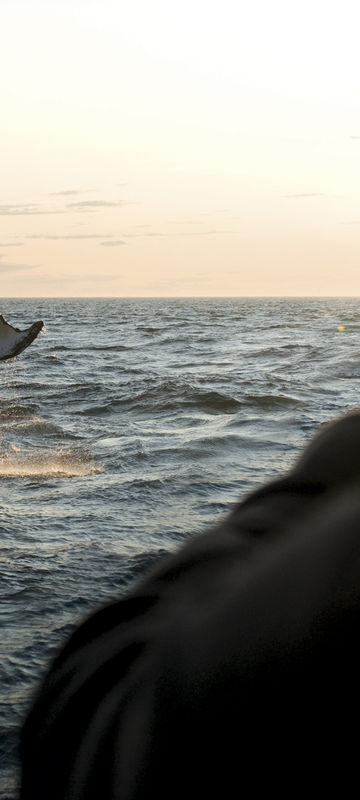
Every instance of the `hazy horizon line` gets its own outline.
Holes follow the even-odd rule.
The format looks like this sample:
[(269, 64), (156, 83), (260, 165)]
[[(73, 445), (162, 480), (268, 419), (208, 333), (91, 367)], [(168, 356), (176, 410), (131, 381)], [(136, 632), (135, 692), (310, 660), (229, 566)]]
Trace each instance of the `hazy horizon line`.
[(189, 300), (202, 299), (206, 300), (257, 299), (261, 300), (272, 299), (360, 299), (360, 295), (336, 294), (329, 295), (317, 294), (290, 294), (288, 295), (100, 295), (96, 296), (92, 295), (75, 295), (67, 296), (57, 295), (21, 296), (10, 296), (2, 298), (2, 302), (18, 300), (106, 300), (155, 300)]

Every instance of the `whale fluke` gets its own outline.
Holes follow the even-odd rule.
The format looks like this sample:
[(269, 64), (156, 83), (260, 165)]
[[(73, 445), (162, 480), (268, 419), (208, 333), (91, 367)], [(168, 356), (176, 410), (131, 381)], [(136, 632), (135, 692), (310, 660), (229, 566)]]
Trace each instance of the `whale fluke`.
[(12, 358), (17, 355), (30, 345), (40, 332), (44, 325), (43, 321), (36, 321), (28, 328), (24, 330), (20, 330), (14, 327), (6, 321), (4, 317), (0, 313), (0, 360), (4, 360)]

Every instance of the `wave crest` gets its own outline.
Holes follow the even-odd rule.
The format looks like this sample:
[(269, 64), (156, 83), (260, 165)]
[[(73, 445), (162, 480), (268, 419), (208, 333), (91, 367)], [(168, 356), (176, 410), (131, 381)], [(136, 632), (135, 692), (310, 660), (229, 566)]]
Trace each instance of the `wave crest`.
[(83, 477), (101, 472), (102, 468), (97, 465), (90, 454), (84, 451), (59, 449), (40, 451), (34, 449), (24, 450), (13, 445), (10, 450), (0, 455), (0, 477), (35, 477), (43, 478), (66, 477)]

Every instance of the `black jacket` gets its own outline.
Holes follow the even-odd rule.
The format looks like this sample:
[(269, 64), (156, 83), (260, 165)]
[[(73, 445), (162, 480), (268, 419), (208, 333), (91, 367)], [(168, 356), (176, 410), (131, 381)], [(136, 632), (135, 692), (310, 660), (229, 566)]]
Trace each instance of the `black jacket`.
[(211, 796), (256, 798), (265, 791), (283, 797), (325, 796), (328, 791), (340, 792), (341, 797), (352, 796), (352, 783), (357, 780), (360, 661), (358, 650), (360, 615), (360, 414), (352, 414), (325, 429), (310, 445), (292, 472), (249, 496), (218, 527), (195, 538), (175, 555), (165, 558), (127, 597), (98, 611), (75, 632), (50, 669), (24, 727), (22, 741), (23, 774), (21, 800), (163, 800), (201, 798)]

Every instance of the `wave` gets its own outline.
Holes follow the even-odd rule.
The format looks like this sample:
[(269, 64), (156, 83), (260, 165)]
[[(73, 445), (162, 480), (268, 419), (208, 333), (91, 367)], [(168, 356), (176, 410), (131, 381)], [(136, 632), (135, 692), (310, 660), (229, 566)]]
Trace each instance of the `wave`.
[(127, 393), (122, 397), (115, 397), (97, 404), (88, 404), (82, 408), (76, 409), (73, 413), (78, 415), (91, 416), (106, 415), (121, 409), (130, 409), (135, 412), (142, 412), (151, 409), (153, 413), (168, 412), (190, 408), (209, 413), (219, 413), (230, 414), (236, 412), (242, 405), (241, 401), (230, 395), (214, 390), (204, 390), (188, 385), (180, 385), (175, 382), (167, 381), (158, 386), (136, 393)]
[(109, 351), (112, 352), (118, 352), (125, 351), (133, 349), (133, 346), (128, 345), (114, 344), (112, 345), (91, 345), (90, 350), (98, 352), (98, 351), (103, 352)]
[(20, 419), (31, 417), (38, 410), (38, 406), (36, 404), (22, 405), (14, 402), (8, 405), (3, 406), (0, 410), (0, 423), (4, 422), (13, 421)]
[(167, 555), (169, 551), (163, 547), (157, 550), (147, 551), (137, 554), (131, 558), (129, 560), (127, 564), (128, 571), (127, 580), (131, 583), (136, 580), (159, 561), (159, 560)]
[(73, 383), (57, 388), (59, 389), (52, 392), (50, 386), (49, 388), (46, 399), (51, 401), (59, 399), (63, 401), (65, 397), (69, 402), (77, 401), (90, 396), (97, 395), (104, 391), (104, 384), (84, 382), (81, 385)]
[(246, 396), (242, 404), (243, 405), (265, 409), (265, 410), (282, 407), (298, 407), (304, 405), (304, 401), (299, 398), (283, 394), (276, 395), (270, 394), (262, 394), (260, 395), (250, 395)]
[(101, 472), (103, 468), (95, 463), (91, 455), (84, 451), (59, 449), (40, 451), (34, 449), (24, 450), (13, 445), (10, 450), (0, 455), (0, 477), (18, 478), (23, 477), (43, 478), (66, 477), (84, 477)]
[(77, 437), (73, 434), (66, 432), (59, 426), (38, 417), (34, 417), (24, 421), (15, 420), (11, 420), (10, 425), (6, 427), (11, 433), (13, 431), (20, 435), (29, 434), (40, 436), (44, 433), (47, 434), (61, 436), (61, 438), (76, 439)]
[(132, 346), (128, 345), (115, 344), (111, 345), (95, 345), (91, 344), (85, 345), (81, 346), (76, 346), (58, 345), (56, 348), (56, 352), (74, 352), (109, 351), (113, 351), (117, 352), (124, 351), (132, 349)]
[[(162, 447), (154, 448), (152, 452), (153, 457), (159, 456), (163, 461), (164, 457), (175, 456), (178, 461), (190, 463), (195, 460), (203, 459), (207, 459), (217, 454), (224, 456), (231, 451), (238, 453), (240, 448), (249, 449), (253, 444), (253, 437), (243, 435), (227, 433), (218, 434), (211, 436), (194, 437), (176, 445), (166, 445)], [(168, 481), (162, 483), (166, 488)]]
[(165, 331), (164, 327), (157, 326), (159, 327), (149, 326), (137, 326), (136, 331), (139, 332), (147, 334), (155, 334), (159, 332), (162, 333)]
[(54, 351), (44, 356), (44, 361), (46, 362), (48, 361), (52, 363), (56, 360), (56, 366), (61, 366), (64, 362), (64, 360), (60, 357), (59, 357), (58, 353)]
[(214, 390), (202, 390), (196, 387), (190, 385), (180, 386), (177, 383), (167, 382), (160, 386), (139, 395), (133, 402), (139, 407), (144, 407), (149, 408), (149, 405), (154, 404), (162, 410), (166, 410), (178, 407), (190, 407), (211, 412), (232, 413), (239, 409), (242, 403), (233, 396)]

